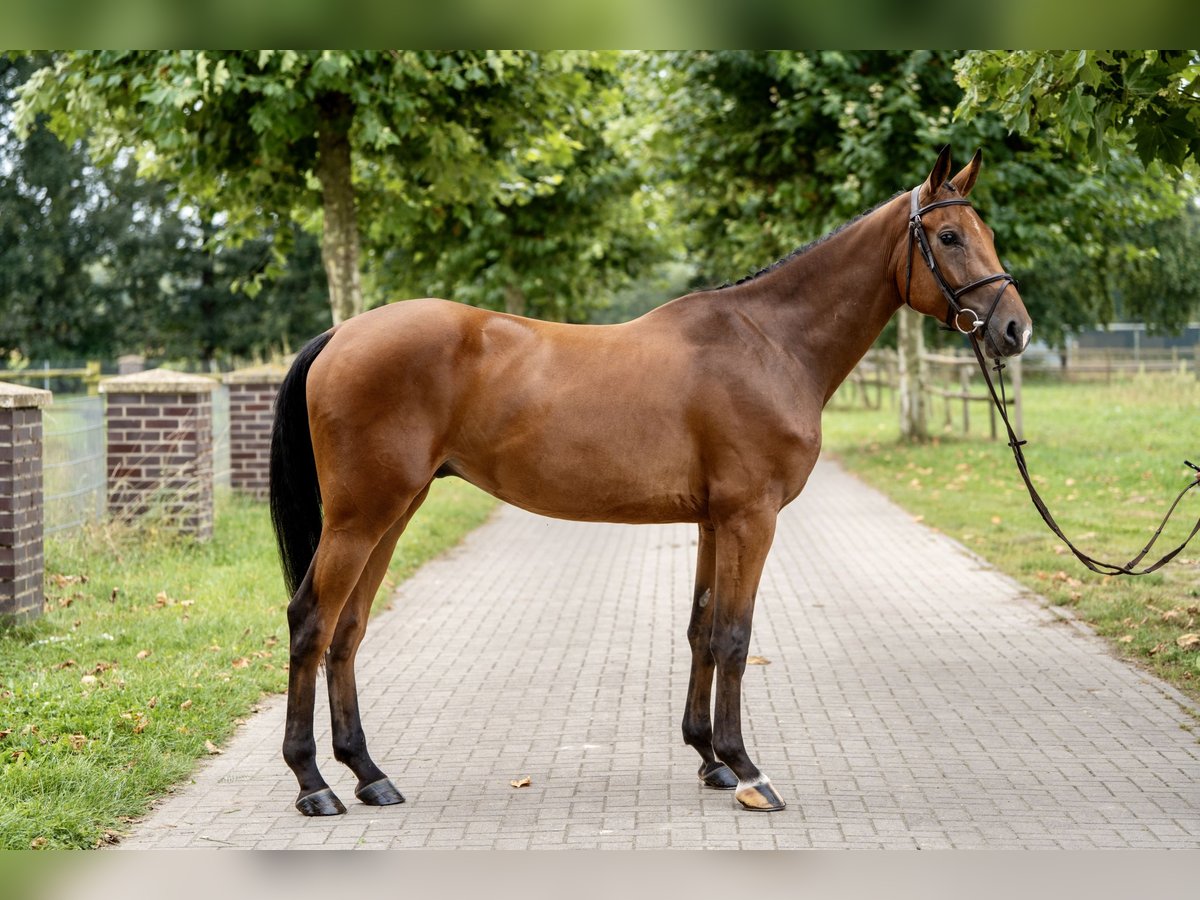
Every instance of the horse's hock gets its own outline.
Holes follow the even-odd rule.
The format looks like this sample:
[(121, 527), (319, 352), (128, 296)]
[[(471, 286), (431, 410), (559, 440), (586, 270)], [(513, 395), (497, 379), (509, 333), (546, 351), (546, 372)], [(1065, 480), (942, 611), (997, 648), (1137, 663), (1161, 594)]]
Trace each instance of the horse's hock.
[(52, 395), (49, 391), (0, 382), (0, 620), (25, 620), (40, 615), (43, 604), (43, 549), (42, 408), (51, 402)]
[(128, 521), (148, 516), (159, 517), (165, 524), (203, 540), (211, 538), (213, 530), (213, 395), (219, 384), (212, 378), (160, 369), (102, 380), (100, 390), (106, 397), (107, 508), (112, 518)]

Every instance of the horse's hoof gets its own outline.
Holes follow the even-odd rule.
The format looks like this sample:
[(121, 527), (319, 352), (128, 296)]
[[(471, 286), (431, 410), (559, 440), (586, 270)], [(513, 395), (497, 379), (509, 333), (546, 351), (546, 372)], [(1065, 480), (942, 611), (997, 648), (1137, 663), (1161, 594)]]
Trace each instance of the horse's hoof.
[(355, 790), (355, 795), (362, 803), (372, 806), (383, 806), (400, 804), (406, 802), (404, 798), (389, 779), (385, 777)]
[(783, 810), (786, 804), (765, 777), (761, 777), (751, 782), (739, 782), (735, 798), (746, 810), (769, 812)]
[(301, 797), (296, 802), (296, 808), (304, 815), (309, 817), (338, 815), (346, 813), (346, 808), (329, 787)]
[(725, 764), (718, 762), (702, 764), (698, 772), (699, 780), (707, 787), (719, 790), (727, 790), (734, 789), (739, 784), (736, 776)]

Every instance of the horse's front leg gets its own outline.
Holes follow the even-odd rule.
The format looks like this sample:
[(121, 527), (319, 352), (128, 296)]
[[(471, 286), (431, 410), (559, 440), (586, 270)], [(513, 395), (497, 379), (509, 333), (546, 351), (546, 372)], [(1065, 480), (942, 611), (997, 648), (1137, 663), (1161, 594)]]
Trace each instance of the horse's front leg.
[(713, 744), (717, 757), (731, 769), (738, 779), (735, 797), (747, 809), (766, 811), (782, 810), (786, 805), (747, 753), (742, 736), (741, 717), (741, 684), (748, 652), (755, 598), (764, 563), (774, 536), (777, 512), (773, 509), (743, 510), (716, 525), (716, 575), (711, 646), (716, 666), (716, 694)]
[(691, 667), (687, 699), (682, 725), (684, 742), (695, 749), (703, 759), (698, 774), (703, 784), (714, 789), (734, 789), (738, 780), (725, 764), (717, 760), (713, 748), (713, 735), (710, 711), (715, 664), (711, 644), (716, 557), (715, 533), (711, 525), (700, 524), (692, 613), (687, 633), (691, 653)]

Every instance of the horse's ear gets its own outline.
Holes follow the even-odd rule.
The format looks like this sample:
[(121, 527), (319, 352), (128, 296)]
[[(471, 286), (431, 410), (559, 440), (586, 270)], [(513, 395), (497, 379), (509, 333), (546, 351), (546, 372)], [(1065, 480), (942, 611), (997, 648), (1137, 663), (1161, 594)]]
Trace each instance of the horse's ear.
[(945, 145), (941, 150), (934, 166), (927, 180), (922, 188), (921, 197), (922, 205), (931, 202), (933, 198), (949, 178), (952, 165), (949, 145)]
[(980, 166), (982, 151), (978, 149), (969, 164), (965, 167), (952, 179), (951, 183), (962, 197), (966, 197), (970, 192), (976, 180)]

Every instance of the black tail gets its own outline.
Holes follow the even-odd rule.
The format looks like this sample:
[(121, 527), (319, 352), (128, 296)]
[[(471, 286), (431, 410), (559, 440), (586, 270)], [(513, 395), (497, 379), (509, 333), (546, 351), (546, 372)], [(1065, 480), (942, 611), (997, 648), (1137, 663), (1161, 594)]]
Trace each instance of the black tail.
[(310, 367), (332, 336), (332, 332), (325, 332), (305, 345), (297, 355), (277, 394), (271, 443), (269, 503), (286, 585), (290, 595), (294, 595), (312, 562), (322, 531), (321, 497), (308, 421), (306, 381)]

